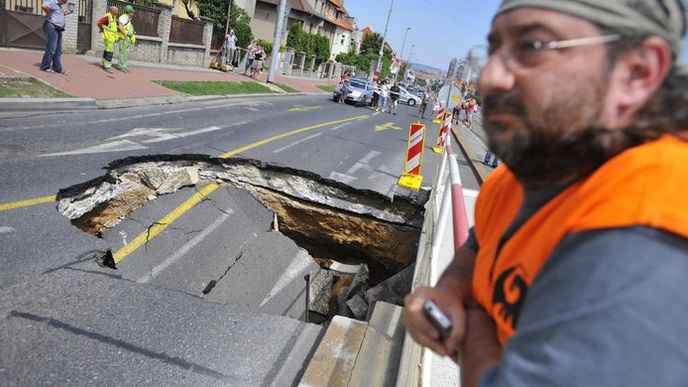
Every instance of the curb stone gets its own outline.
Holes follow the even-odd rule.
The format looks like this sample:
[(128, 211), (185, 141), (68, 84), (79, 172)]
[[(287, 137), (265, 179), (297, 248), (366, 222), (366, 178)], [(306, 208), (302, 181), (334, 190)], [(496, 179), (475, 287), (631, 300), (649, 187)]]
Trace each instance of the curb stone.
[(91, 110), (97, 108), (95, 99), (87, 98), (0, 98), (0, 112), (16, 112), (39, 111), (58, 111), (81, 110)]

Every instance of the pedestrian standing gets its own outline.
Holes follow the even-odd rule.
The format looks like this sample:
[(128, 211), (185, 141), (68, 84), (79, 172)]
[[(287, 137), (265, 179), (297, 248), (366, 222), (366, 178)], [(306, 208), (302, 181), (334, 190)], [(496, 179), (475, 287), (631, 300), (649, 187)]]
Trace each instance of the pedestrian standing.
[(400, 97), (400, 93), (401, 91), (398, 81), (395, 81), (389, 92), (390, 102), (390, 107), (389, 112), (395, 115), (397, 114), (398, 101)]
[(380, 88), (380, 94), (378, 106), (375, 111), (384, 111), (386, 107), (388, 98), (389, 96), (389, 87), (386, 80), (383, 80), (381, 85)]
[(251, 66), (251, 77), (254, 77), (259, 74), (262, 70), (263, 61), (265, 58), (265, 52), (262, 47), (263, 46), (257, 45), (257, 47), (254, 55), (254, 59)]
[(225, 42), (225, 49), (227, 57), (227, 63), (231, 66), (233, 71), (238, 65), (236, 57), (236, 51), (237, 53), (236, 46), (237, 38), (235, 32), (231, 28), (226, 37)]
[(127, 4), (124, 8), (124, 13), (118, 18), (118, 28), (125, 31), (126, 33), (120, 33), (119, 40), (119, 46), (118, 69), (123, 72), (128, 72), (127, 63), (132, 44), (136, 41), (135, 33), (132, 21), (135, 11), (134, 6)]
[(430, 102), (430, 99), (427, 93), (424, 93), (422, 98), (421, 101), (419, 109), (419, 114), (421, 119), (425, 119), (424, 115), (425, 115), (428, 106)]
[(106, 14), (98, 20), (97, 25), (101, 32), (104, 43), (104, 47), (103, 58), (101, 62), (101, 67), (107, 72), (112, 73), (112, 63), (114, 52), (115, 43), (117, 42), (120, 33), (125, 34), (127, 32), (118, 28), (117, 16), (119, 11), (116, 6), (111, 6)]
[(257, 41), (253, 41), (248, 47), (247, 52), (244, 75), (248, 75), (249, 70), (252, 69), (252, 64), (254, 60), (255, 54), (257, 47)]
[(375, 109), (378, 105), (380, 96), (380, 88), (379, 81), (374, 79), (373, 84), (373, 95), (371, 101), (371, 107)]
[(45, 19), (42, 27), (47, 39), (45, 51), (40, 67), (41, 71), (53, 72), (66, 75), (61, 62), (62, 46), (62, 33), (65, 29), (66, 24), (65, 17), (73, 12), (62, 10), (62, 6), (68, 0), (48, 0), (41, 6), (45, 14)]
[(466, 118), (465, 123), (467, 127), (470, 127), (472, 122), (473, 114), (475, 113), (477, 102), (474, 98), (472, 98), (467, 102), (466, 107)]

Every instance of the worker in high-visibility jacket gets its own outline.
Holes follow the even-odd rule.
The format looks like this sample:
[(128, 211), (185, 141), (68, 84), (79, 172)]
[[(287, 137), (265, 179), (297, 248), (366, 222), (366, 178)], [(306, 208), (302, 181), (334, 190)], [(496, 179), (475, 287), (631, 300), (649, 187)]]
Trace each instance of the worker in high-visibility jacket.
[(119, 38), (120, 33), (127, 33), (123, 30), (120, 30), (117, 22), (118, 8), (114, 6), (111, 6), (106, 14), (98, 20), (97, 25), (101, 32), (104, 43), (104, 47), (103, 58), (101, 64), (104, 70), (110, 73), (112, 72), (112, 63), (115, 44)]
[(136, 39), (134, 28), (132, 22), (132, 17), (134, 16), (135, 10), (132, 5), (127, 4), (124, 8), (124, 13), (118, 18), (118, 29), (126, 31), (124, 33), (120, 32), (119, 37), (119, 51), (118, 68), (123, 72), (128, 72), (127, 63), (132, 44), (135, 43)]

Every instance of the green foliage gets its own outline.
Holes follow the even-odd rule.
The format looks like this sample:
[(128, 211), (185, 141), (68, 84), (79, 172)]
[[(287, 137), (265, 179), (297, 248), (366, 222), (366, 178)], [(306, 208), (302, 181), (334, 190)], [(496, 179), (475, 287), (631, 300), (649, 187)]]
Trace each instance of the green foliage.
[(167, 88), (180, 92), (192, 95), (217, 95), (240, 94), (267, 93), (274, 93), (268, 87), (256, 82), (233, 82), (211, 81), (157, 81), (155, 82)]
[(259, 39), (257, 43), (257, 44), (263, 48), (268, 56), (270, 56), (272, 53), (273, 43), (270, 41), (263, 39)]
[(328, 38), (320, 35), (307, 33), (303, 31), (299, 23), (295, 23), (289, 28), (289, 32), (287, 36), (287, 47), (291, 47), (297, 52), (303, 52), (310, 57), (315, 56), (317, 64), (329, 59), (331, 53), (330, 48), (330, 42)]
[[(230, 0), (198, 0), (199, 11), (201, 16), (207, 17), (213, 20), (214, 26), (217, 29), (224, 31), (227, 18), (227, 8)], [(235, 1), (232, 1), (230, 16), (230, 28), (234, 28), (236, 33), (236, 28), (238, 24), (243, 23), (250, 26), (250, 18), (244, 9), (237, 6)]]
[(246, 22), (240, 21), (234, 24), (233, 28), (237, 37), (237, 46), (244, 48), (248, 47), (254, 39), (250, 26)]
[(428, 83), (425, 79), (417, 78), (416, 79), (415, 83), (419, 86), (426, 87)]

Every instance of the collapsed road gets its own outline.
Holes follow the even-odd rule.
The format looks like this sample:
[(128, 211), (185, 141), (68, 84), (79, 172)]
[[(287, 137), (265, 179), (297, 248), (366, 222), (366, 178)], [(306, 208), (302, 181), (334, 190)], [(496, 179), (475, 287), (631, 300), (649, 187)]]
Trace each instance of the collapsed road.
[[(397, 188), (395, 184), (401, 171), (405, 130), (415, 112), (401, 107), (399, 116), (375, 115), (372, 111), (333, 104), (320, 96), (219, 101), (192, 104), (2, 120), (0, 180), (0, 257), (4, 269), (0, 274), (0, 360), (0, 378), (10, 384), (132, 384), (288, 385), (297, 380), (323, 332), (323, 324), (335, 313), (365, 320), (370, 302), (383, 298), (398, 303), (412, 265), (422, 220), (424, 196)], [(439, 157), (427, 151), (423, 185), (430, 186)], [(293, 111), (295, 104), (313, 109)]]

